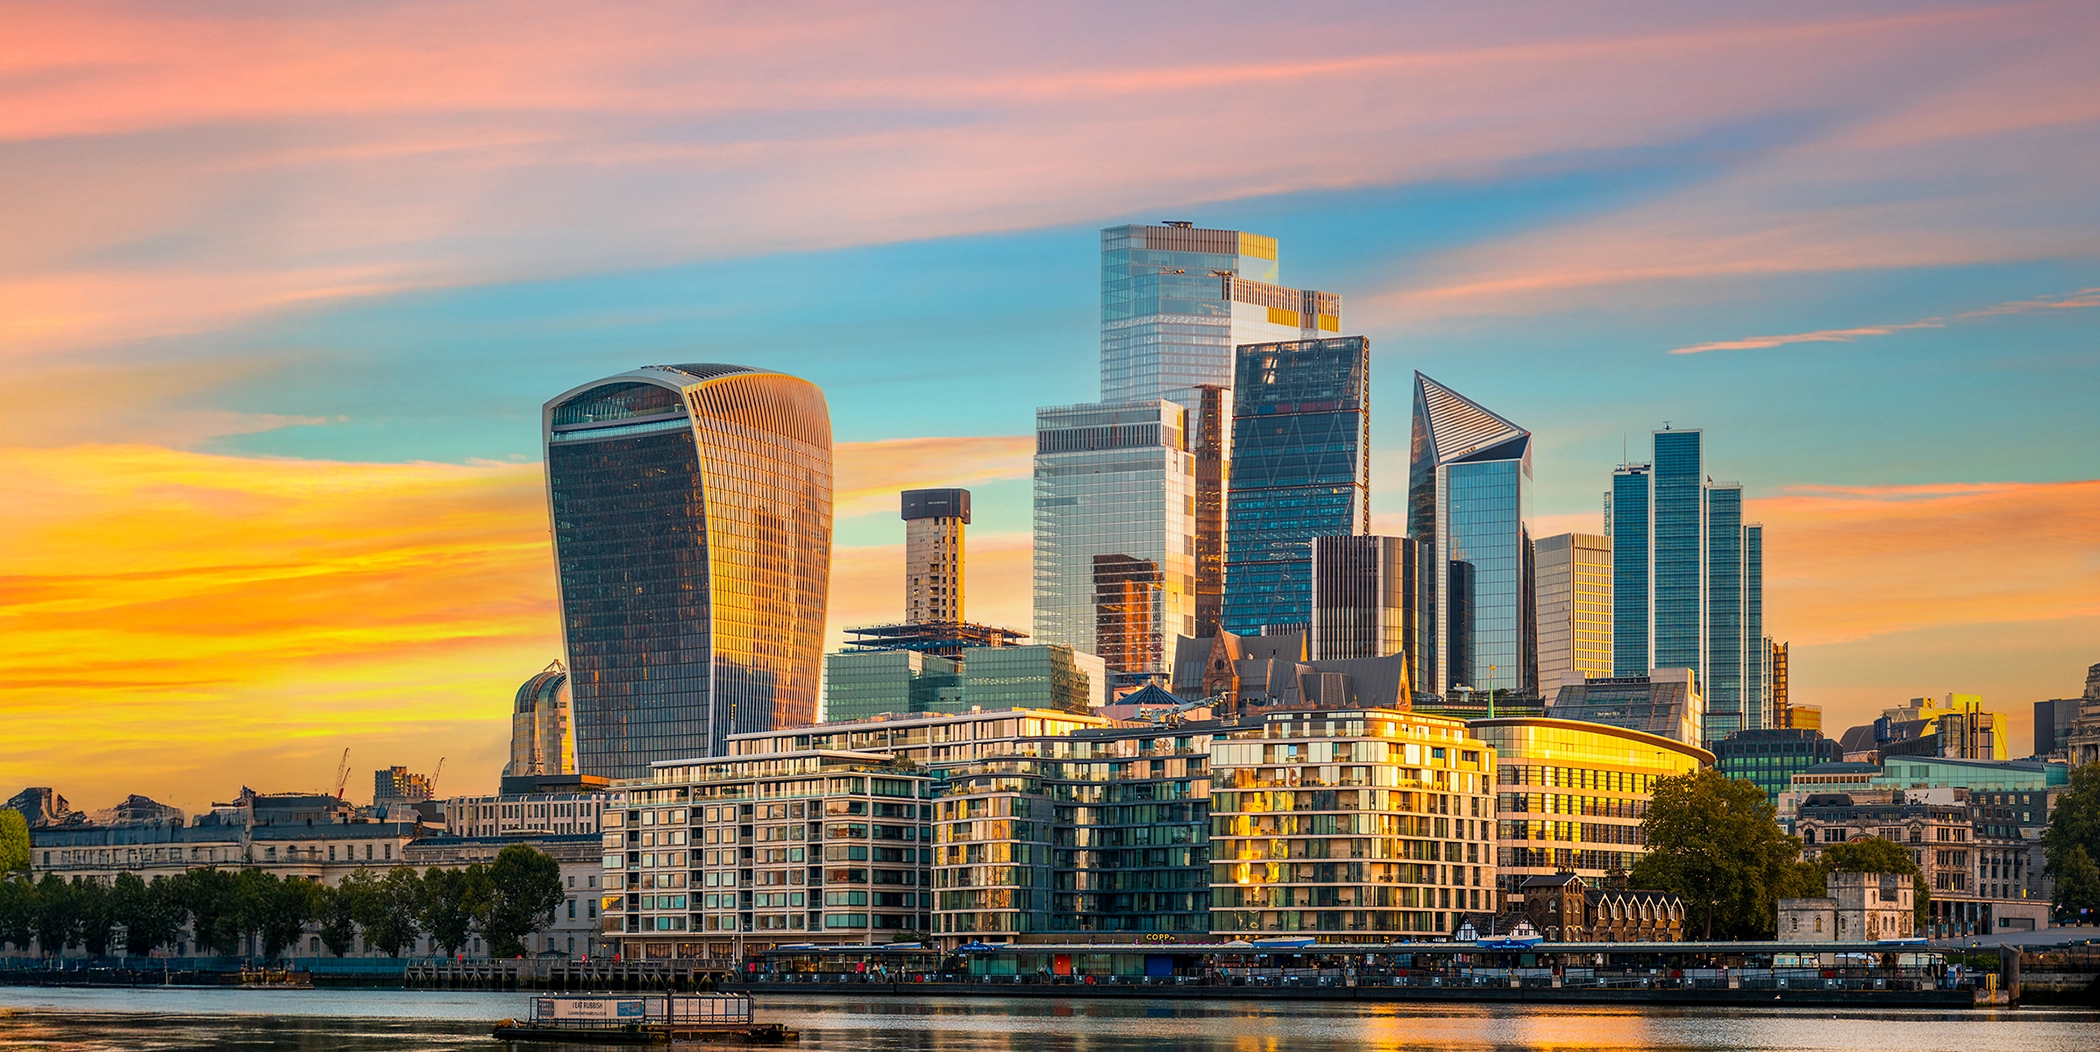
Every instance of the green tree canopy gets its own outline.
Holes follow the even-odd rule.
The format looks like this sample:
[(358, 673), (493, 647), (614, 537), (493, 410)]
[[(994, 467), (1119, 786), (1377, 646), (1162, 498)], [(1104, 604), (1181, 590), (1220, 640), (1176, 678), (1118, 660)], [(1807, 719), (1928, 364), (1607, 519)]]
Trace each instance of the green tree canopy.
[(10, 945), (19, 950), (27, 950), (34, 936), (36, 897), (34, 884), (17, 876), (0, 875), (0, 946)]
[(2045, 872), (2054, 882), (2053, 906), (2060, 916), (2091, 916), (2100, 910), (2100, 764), (2084, 764), (2071, 770), (2069, 787), (2059, 795), (2052, 806), (2049, 825), (2042, 838), (2045, 855)]
[(424, 874), (418, 912), (422, 927), (447, 955), (456, 955), (465, 947), (475, 928), (483, 923), (488, 913), (492, 889), (488, 868), (476, 863), (460, 869), (431, 869)]
[(29, 871), (31, 861), (30, 848), (31, 843), (26, 819), (22, 813), (11, 808), (0, 808), (0, 875)]
[(82, 923), (73, 887), (54, 873), (48, 872), (34, 886), (34, 901), (32, 917), (32, 932), (38, 944), (40, 952), (46, 956), (57, 956), (76, 940)]
[(333, 887), (319, 889), (317, 896), (316, 918), (322, 943), (337, 957), (348, 956), (354, 949), (357, 930), (355, 919), (369, 876), (360, 870)]
[(236, 879), (232, 873), (214, 867), (189, 870), (180, 876), (175, 898), (191, 920), (195, 953), (200, 956), (234, 953), (242, 929), (236, 890)]
[(156, 877), (150, 886), (134, 873), (123, 873), (118, 876), (110, 888), (110, 913), (113, 923), (125, 930), (126, 956), (147, 956), (157, 949), (172, 946), (184, 919), (174, 895), (176, 882), (167, 877)]
[(1775, 931), (1777, 899), (1822, 893), (1817, 869), (1801, 864), (1801, 842), (1779, 828), (1763, 789), (1748, 780), (1731, 780), (1709, 768), (1658, 780), (1642, 828), (1647, 849), (1630, 874), (1634, 886), (1676, 892), (1687, 904), (1687, 932), (1698, 931), (1703, 939), (1768, 937)]
[(524, 938), (548, 924), (554, 911), (566, 898), (561, 882), (559, 863), (550, 856), (528, 845), (513, 844), (503, 848), (489, 868), (489, 905), (483, 927), (493, 957), (512, 957), (525, 953)]
[(368, 946), (381, 950), (388, 956), (400, 956), (405, 948), (412, 946), (420, 931), (418, 915), (423, 893), (421, 877), (412, 867), (398, 866), (367, 887), (357, 904), (355, 916), (363, 931)]

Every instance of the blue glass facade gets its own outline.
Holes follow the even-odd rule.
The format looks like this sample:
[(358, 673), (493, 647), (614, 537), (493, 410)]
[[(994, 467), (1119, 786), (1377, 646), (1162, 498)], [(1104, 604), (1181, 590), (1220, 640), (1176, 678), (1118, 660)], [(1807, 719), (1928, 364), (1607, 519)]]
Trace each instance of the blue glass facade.
[(1649, 515), (1651, 474), (1647, 465), (1633, 465), (1620, 468), (1614, 474), (1606, 526), (1613, 543), (1613, 676), (1622, 678), (1645, 676), (1654, 667), (1649, 658), (1650, 574), (1650, 542)]
[(1425, 643), (1411, 670), (1418, 691), (1442, 696), (1461, 686), (1483, 691), (1536, 691), (1535, 567), (1529, 530), (1532, 472), (1529, 432), (1417, 372), (1410, 452), (1409, 528), (1428, 564), (1418, 578), (1422, 612), (1417, 620)]
[(1303, 625), (1311, 623), (1313, 538), (1362, 534), (1368, 529), (1368, 341), (1363, 336), (1242, 346), (1238, 349), (1234, 388), (1233, 462), (1227, 498), (1223, 629), (1236, 634), (1259, 634), (1264, 625)]
[(1744, 573), (1743, 683), (1745, 700), (1743, 730), (1759, 730), (1773, 728), (1771, 665), (1771, 641), (1765, 636), (1762, 615), (1763, 585), (1762, 560), (1762, 528), (1760, 524), (1746, 524), (1743, 529)]
[(1714, 486), (1707, 488), (1707, 653), (1704, 667), (1707, 703), (1706, 732), (1716, 742), (1746, 727), (1744, 717), (1746, 694), (1743, 674), (1745, 661), (1744, 564), (1741, 486)]
[(1614, 671), (1617, 676), (1642, 676), (1657, 668), (1691, 668), (1697, 673), (1705, 705), (1704, 723), (1709, 742), (1737, 732), (1772, 727), (1771, 658), (1763, 617), (1762, 528), (1744, 521), (1744, 496), (1739, 483), (1712, 483), (1706, 478), (1701, 431), (1665, 429), (1654, 433), (1653, 463), (1621, 466), (1614, 474), (1607, 518), (1614, 543), (1615, 582)]
[(1704, 656), (1704, 603), (1706, 568), (1705, 483), (1701, 431), (1662, 431), (1655, 433), (1651, 515), (1651, 658), (1655, 667), (1702, 668)]

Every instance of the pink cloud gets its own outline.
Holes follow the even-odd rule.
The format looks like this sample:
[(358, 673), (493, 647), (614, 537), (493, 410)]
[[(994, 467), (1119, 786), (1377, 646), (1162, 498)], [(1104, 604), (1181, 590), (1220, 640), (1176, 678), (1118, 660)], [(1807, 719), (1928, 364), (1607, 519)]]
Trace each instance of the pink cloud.
[[(0, 70), (12, 87), (0, 110), (0, 137), (14, 142), (0, 302), (24, 307), (1, 343), (17, 351), (50, 351), (162, 332), (202, 330), (311, 298), (1083, 221), (1153, 206), (1278, 192), (1493, 175), (1536, 157), (1660, 144), (1776, 111), (1897, 112), (1957, 71), (1981, 88), (1966, 108), (1977, 128), (2003, 129), (2034, 99), (2078, 96), (2090, 78), (2062, 60), (2083, 23), (2078, 7), (1907, 12), (1888, 17), (1671, 7), (1580, 19), (1556, 8), (1346, 13), (1196, 20), (1118, 9), (991, 13), (959, 8), (591, 7), (457, 3), (215, 13), (150, 5), (69, 5), (16, 11)], [(1576, 239), (1452, 259), (1437, 281), (1410, 291), (1400, 310), (1451, 309), (1607, 280), (2062, 250), (2071, 233), (1918, 217), (1868, 218), (1852, 253), (1739, 228), (1769, 219), (1769, 203), (1724, 200), (1720, 228), (1686, 230), (1670, 216)], [(1160, 48), (1146, 18), (1174, 23), (1176, 45)], [(1132, 165), (1132, 144), (1173, 143)], [(1831, 136), (1833, 164), (1847, 164), (1842, 131)], [(1878, 227), (1920, 224), (1908, 240)], [(1989, 214), (1989, 199), (1954, 211)]]
[(2100, 307), (2100, 289), (2085, 289), (2065, 296), (2034, 298), (1998, 304), (1953, 315), (1949, 318), (1930, 318), (1908, 323), (1763, 336), (1695, 344), (1677, 348), (1669, 352), (1677, 356), (1720, 350), (1762, 349), (1804, 343), (1829, 342), (1853, 342), (1861, 337), (1890, 335), (1903, 331), (1944, 328), (1951, 321), (1964, 321), (1998, 316)]

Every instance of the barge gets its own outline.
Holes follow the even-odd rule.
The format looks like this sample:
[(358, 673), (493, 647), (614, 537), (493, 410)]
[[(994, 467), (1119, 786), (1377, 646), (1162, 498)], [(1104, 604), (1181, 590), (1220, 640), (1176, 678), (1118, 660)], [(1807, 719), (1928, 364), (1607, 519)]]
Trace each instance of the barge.
[(650, 995), (556, 994), (532, 997), (526, 1019), (505, 1019), (494, 1026), (491, 1037), (506, 1041), (537, 1041), (566, 1043), (647, 1044), (732, 1039), (757, 1043), (782, 1043), (799, 1036), (779, 1023), (757, 1023), (753, 1018), (751, 998), (746, 994), (703, 993)]

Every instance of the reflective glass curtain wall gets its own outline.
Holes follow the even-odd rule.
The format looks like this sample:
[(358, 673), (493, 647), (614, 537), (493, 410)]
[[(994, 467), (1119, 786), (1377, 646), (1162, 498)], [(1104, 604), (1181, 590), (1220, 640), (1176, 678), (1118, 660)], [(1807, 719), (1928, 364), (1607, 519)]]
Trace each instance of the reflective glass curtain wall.
[(1706, 732), (1715, 742), (1744, 728), (1746, 695), (1744, 679), (1745, 645), (1744, 560), (1742, 514), (1742, 490), (1739, 484), (1714, 485), (1707, 488), (1707, 654), (1703, 665), (1707, 686)]
[(574, 712), (578, 768), (585, 774), (619, 778), (646, 776), (651, 761), (719, 754), (726, 735), (815, 720), (831, 543), (831, 458), (829, 414), (822, 393), (806, 380), (737, 366), (681, 365), (644, 368), (574, 389), (543, 408), (550, 509)]
[(1651, 544), (1650, 569), (1652, 583), (1650, 640), (1652, 667), (1703, 668), (1704, 655), (1706, 562), (1705, 481), (1701, 431), (1665, 431), (1654, 434), (1653, 494), (1650, 515)]
[(1228, 493), (1224, 630), (1241, 635), (1259, 634), (1265, 625), (1305, 625), (1311, 620), (1313, 538), (1364, 534), (1369, 522), (1368, 340), (1361, 336), (1240, 346), (1234, 383), (1234, 463)]
[(1118, 652), (1116, 671), (1135, 674), (1170, 672), (1167, 647), (1175, 636), (1192, 633), (1195, 610), (1195, 461), (1187, 446), (1185, 410), (1176, 402), (1156, 401), (1140, 403), (1094, 404), (1038, 408), (1034, 480), (1034, 642), (1062, 644), (1106, 658), (1108, 648)]
[(1613, 580), (1613, 675), (1617, 677), (1645, 676), (1654, 666), (1649, 657), (1650, 570), (1649, 517), (1651, 471), (1647, 465), (1625, 465), (1615, 471), (1608, 502), (1605, 531), (1612, 542)]
[(1418, 577), (1423, 644), (1416, 690), (1445, 696), (1455, 688), (1528, 692), (1537, 690), (1535, 568), (1530, 532), (1532, 470), (1529, 432), (1417, 372), (1410, 452), (1409, 529), (1427, 563)]
[(1762, 611), (1763, 589), (1761, 524), (1751, 523), (1743, 526), (1744, 582), (1743, 678), (1746, 698), (1743, 729), (1760, 730), (1775, 727), (1772, 715), (1772, 684), (1770, 672), (1771, 640), (1764, 635)]
[(1339, 296), (1278, 286), (1278, 247), (1275, 238), (1236, 231), (1195, 228), (1191, 223), (1117, 226), (1102, 230), (1101, 395), (1103, 403), (1167, 399), (1192, 408), (1201, 404), (1197, 386), (1230, 384), (1235, 346), (1243, 344), (1312, 337), (1341, 331)]

